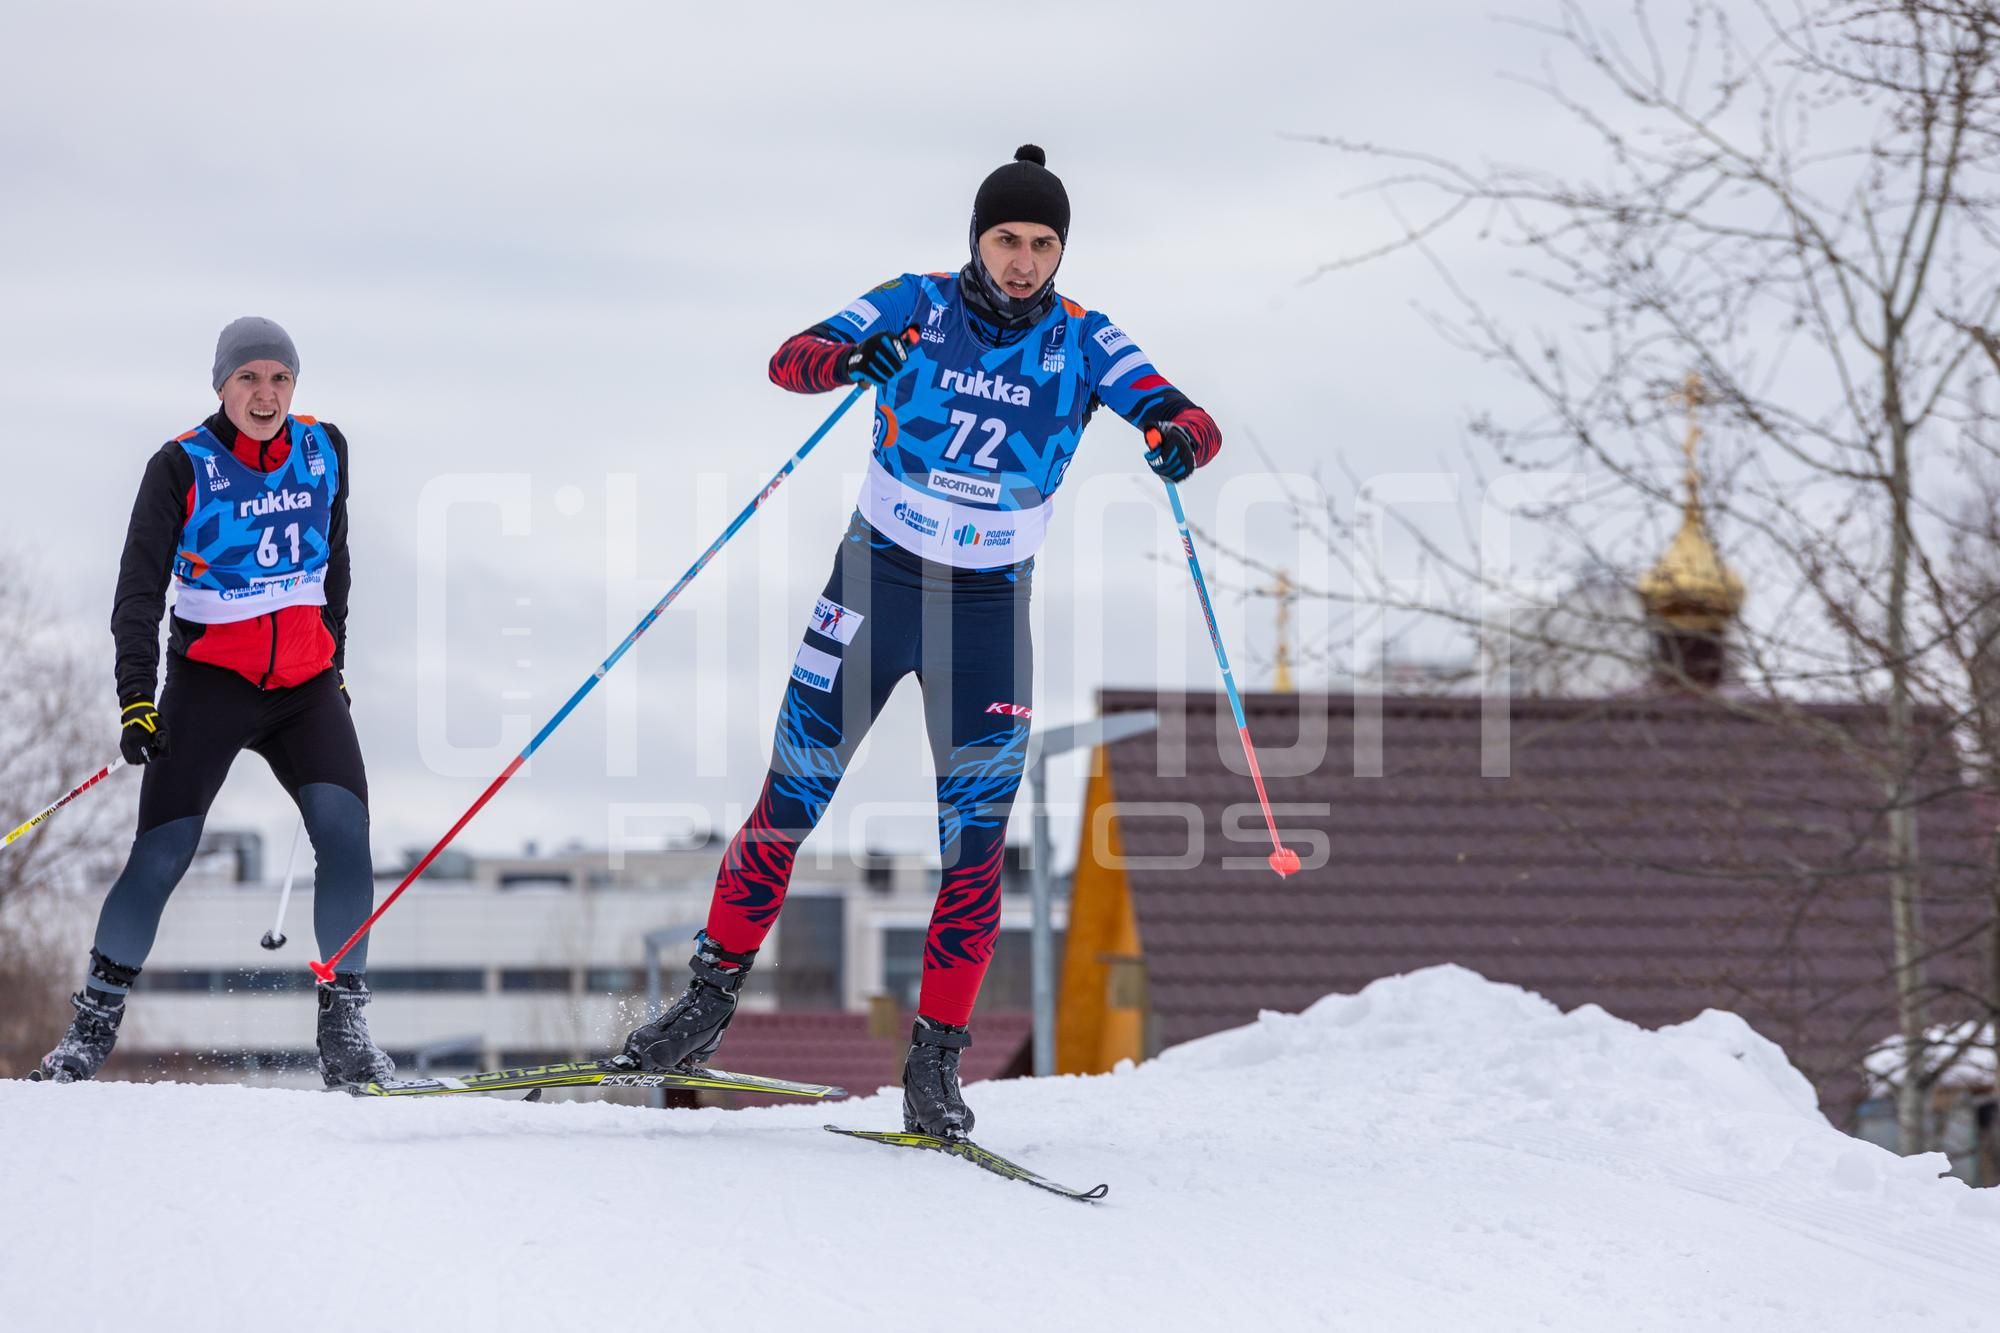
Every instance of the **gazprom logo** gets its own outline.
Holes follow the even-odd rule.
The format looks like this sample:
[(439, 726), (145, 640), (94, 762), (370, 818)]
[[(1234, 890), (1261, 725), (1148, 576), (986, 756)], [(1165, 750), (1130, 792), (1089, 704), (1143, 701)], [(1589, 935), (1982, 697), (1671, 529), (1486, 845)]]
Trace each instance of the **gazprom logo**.
[(941, 521), (937, 518), (925, 513), (905, 502), (898, 502), (893, 511), (894, 517), (912, 529), (926, 536), (937, 536), (941, 527)]
[(304, 573), (256, 579), (241, 588), (225, 588), (218, 593), (222, 601), (237, 601), (258, 597), (279, 595), (292, 591), (306, 581)]
[(820, 692), (830, 693), (839, 672), (841, 659), (803, 642), (796, 655), (791, 674), (793, 681)]

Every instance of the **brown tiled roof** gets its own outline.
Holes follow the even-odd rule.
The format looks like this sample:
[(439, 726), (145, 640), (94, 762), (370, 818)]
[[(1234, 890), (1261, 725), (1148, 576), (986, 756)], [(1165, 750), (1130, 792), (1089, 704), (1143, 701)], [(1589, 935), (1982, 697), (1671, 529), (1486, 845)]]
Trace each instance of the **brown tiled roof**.
[[(1101, 698), (1105, 713), (1158, 708), (1163, 730), (1110, 747), (1110, 782), (1117, 801), (1196, 804), (1206, 845), (1197, 867), (1127, 869), (1161, 1046), (1251, 1021), (1260, 1008), (1298, 1010), (1328, 992), (1351, 992), (1383, 976), (1450, 961), (1539, 992), (1567, 1009), (1588, 1002), (1647, 1026), (1683, 1021), (1709, 1006), (1733, 1009), (1779, 1043), (1820, 1086), (1830, 1113), (1845, 1114), (1859, 1090), (1853, 1072), (1862, 1049), (1895, 1030), (1881, 794), (1864, 773), (1815, 734), (1865, 735), (1879, 728), (1880, 712), (1856, 706), (1809, 706), (1783, 726), (1688, 697), (1513, 701), (1510, 712), (1510, 776), (1482, 777), (1482, 699), (1390, 696), (1381, 699), (1382, 777), (1354, 776), (1354, 706), (1351, 696), (1250, 695), (1245, 702), (1272, 801), (1297, 807), (1278, 821), (1306, 868), (1282, 881), (1262, 864), (1270, 848), (1225, 700), (1218, 696), (1112, 691)], [(1926, 804), (1920, 814), (1931, 981), (1986, 988), (1992, 819), (1956, 793)], [(1118, 821), (1126, 858), (1170, 858), (1188, 851), (1187, 821), (1173, 814), (1129, 813)], [(1324, 715), (1325, 750), (1288, 765), (1282, 748), (1318, 730)], [(1950, 752), (1939, 749), (1936, 788), (1949, 788)], [(1933, 1019), (1954, 1011), (1942, 997)]]
[[(844, 1012), (744, 1011), (734, 1017), (716, 1064), (777, 1079), (836, 1084), (861, 1097), (899, 1083), (912, 1015), (901, 1016), (895, 1039), (870, 1037), (868, 1014)], [(1014, 1072), (1032, 1031), (1031, 1015), (1023, 1013), (981, 1011), (972, 1022), (973, 1044), (962, 1053), (961, 1078), (966, 1084)], [(795, 1103), (794, 1099), (729, 1095), (719, 1099), (719, 1104), (738, 1106)]]

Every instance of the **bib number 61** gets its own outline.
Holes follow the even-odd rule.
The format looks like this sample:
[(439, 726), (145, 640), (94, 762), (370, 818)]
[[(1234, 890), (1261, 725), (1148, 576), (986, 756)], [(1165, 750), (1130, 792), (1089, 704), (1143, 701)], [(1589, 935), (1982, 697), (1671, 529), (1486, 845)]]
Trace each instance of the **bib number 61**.
[[(257, 561), (260, 567), (269, 568), (276, 567), (283, 554), (273, 538), (278, 530), (273, 526), (262, 530), (256, 552)], [(284, 532), (289, 541), (291, 564), (299, 564), (301, 556), (299, 525), (295, 522), (285, 526)]]

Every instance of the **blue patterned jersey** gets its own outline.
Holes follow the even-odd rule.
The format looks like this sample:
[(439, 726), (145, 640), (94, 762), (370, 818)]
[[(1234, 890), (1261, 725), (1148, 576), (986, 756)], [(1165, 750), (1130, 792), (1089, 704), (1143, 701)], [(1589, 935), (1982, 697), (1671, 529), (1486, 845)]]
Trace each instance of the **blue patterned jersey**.
[(173, 566), (176, 585), (175, 614), (183, 619), (210, 624), (234, 623), (294, 604), (324, 605), (333, 500), (339, 488), (338, 457), (320, 426), (313, 421), (287, 418), (291, 447), (286, 463), (267, 474), (247, 467), (203, 427), (177, 441), (195, 468), (194, 504), (183, 530)]
[(876, 332), (916, 328), (919, 336), (902, 371), (876, 394), (873, 464), (859, 507), (876, 528), (907, 549), (945, 563), (986, 569), (1030, 557), (1045, 535), (1051, 499), (1064, 479), (1090, 415), (1101, 402), (1136, 425), (1151, 424), (1161, 403), (1185, 402), (1131, 339), (1105, 316), (1060, 297), (1043, 320), (1003, 346), (991, 346), (972, 333), (954, 274), (904, 275), (869, 291), (820, 327), (854, 343)]

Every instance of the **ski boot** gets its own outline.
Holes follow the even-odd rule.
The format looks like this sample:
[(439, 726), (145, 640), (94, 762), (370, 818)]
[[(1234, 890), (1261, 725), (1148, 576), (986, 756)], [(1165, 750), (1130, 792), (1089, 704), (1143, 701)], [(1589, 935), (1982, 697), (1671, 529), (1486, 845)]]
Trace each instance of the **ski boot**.
[(85, 987), (70, 998), (76, 1015), (63, 1038), (30, 1075), (32, 1081), (69, 1082), (92, 1079), (112, 1052), (125, 1011), (126, 994), (142, 969), (115, 963), (92, 948)]
[(112, 1051), (125, 1010), (125, 997), (87, 987), (70, 997), (77, 1014), (63, 1038), (30, 1075), (31, 1080), (64, 1083), (92, 1079)]
[(649, 1072), (687, 1070), (702, 1065), (714, 1055), (736, 1008), (739, 993), (756, 952), (736, 953), (723, 949), (703, 932), (696, 936), (697, 950), (689, 962), (693, 976), (685, 992), (656, 1018), (629, 1033), (622, 1054)]
[(945, 1139), (961, 1139), (971, 1132), (976, 1117), (964, 1101), (959, 1086), (960, 1052), (971, 1044), (970, 1031), (919, 1016), (912, 1028), (912, 1043), (903, 1070), (905, 1132), (926, 1134)]
[(362, 976), (341, 972), (332, 983), (317, 986), (318, 1018), (317, 1041), (320, 1069), (327, 1088), (384, 1081), (394, 1076), (395, 1065), (388, 1055), (373, 1043), (362, 1009), (371, 998)]

